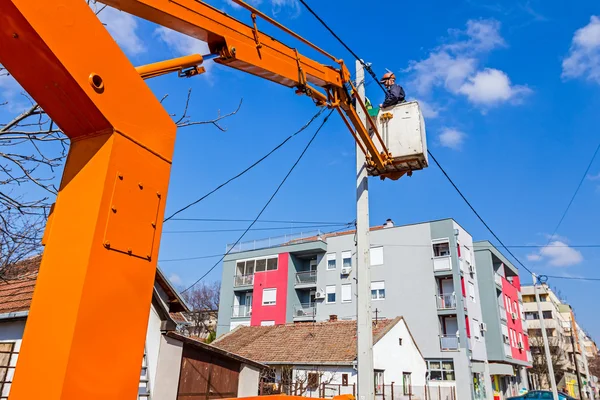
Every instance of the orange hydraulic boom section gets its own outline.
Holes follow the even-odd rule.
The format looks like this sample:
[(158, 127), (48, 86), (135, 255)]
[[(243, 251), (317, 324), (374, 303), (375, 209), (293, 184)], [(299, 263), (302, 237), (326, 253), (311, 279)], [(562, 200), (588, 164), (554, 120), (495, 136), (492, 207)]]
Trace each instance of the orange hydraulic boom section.
[[(202, 56), (193, 55), (135, 69), (84, 0), (0, 0), (0, 61), (72, 141), (55, 206), (45, 234), (46, 247), (25, 331), (10, 395), (10, 400), (57, 399), (79, 400), (134, 399), (137, 393), (176, 132), (176, 126), (143, 80), (163, 73), (177, 71), (186, 76), (202, 73)], [(319, 105), (337, 108), (367, 158), (368, 166), (393, 179), (398, 179), (402, 174), (385, 171), (392, 160), (375, 128), (371, 127), (384, 152), (379, 152), (352, 105), (355, 89), (345, 64), (239, 0), (232, 0), (252, 11), (253, 26), (248, 26), (198, 0), (105, 0), (106, 4), (207, 42), (216, 62), (284, 85), (310, 97)], [(333, 60), (338, 66), (327, 66), (310, 59), (257, 29), (256, 17), (267, 20)], [(357, 107), (366, 108), (361, 100), (356, 98)]]

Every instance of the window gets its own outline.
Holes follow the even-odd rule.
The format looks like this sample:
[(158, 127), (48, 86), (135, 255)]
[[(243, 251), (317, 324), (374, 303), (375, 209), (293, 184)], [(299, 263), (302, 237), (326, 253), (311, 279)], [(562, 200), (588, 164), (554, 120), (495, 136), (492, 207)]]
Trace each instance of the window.
[(525, 312), (525, 319), (528, 320), (537, 320), (538, 318), (538, 313), (536, 312)]
[(399, 345), (402, 346), (402, 338), (399, 338)]
[(342, 386), (348, 386), (348, 375), (349, 374), (346, 373), (342, 374)]
[(316, 390), (319, 386), (319, 375), (318, 373), (310, 372), (309, 374), (308, 372), (307, 385), (307, 389), (310, 390)]
[(411, 390), (411, 373), (409, 372), (403, 372), (403, 394), (406, 396), (412, 395)]
[(516, 301), (514, 301), (513, 304), (513, 309), (512, 311), (516, 314), (517, 314), (518, 316), (519, 312), (518, 306)]
[(383, 393), (384, 377), (384, 372), (375, 370), (374, 372), (375, 384), (375, 395), (379, 395)]
[(433, 249), (434, 257), (445, 257), (450, 256), (450, 249), (449, 242), (445, 242), (433, 243)]
[(276, 258), (271, 258), (267, 259), (267, 271), (276, 270), (277, 270), (277, 263), (278, 259)]
[(472, 302), (475, 302), (475, 287), (473, 283), (472, 282), (468, 282), (468, 285), (469, 297)]
[(370, 265), (374, 266), (375, 265), (383, 265), (384, 261), (383, 256), (383, 247), (372, 247), (374, 248), (370, 248)]
[(428, 371), (429, 375), (429, 379), (433, 381), (454, 381), (455, 379), (454, 375), (453, 360), (428, 360), (427, 363)]
[(266, 259), (258, 259), (260, 260), (256, 260), (256, 272), (262, 272), (266, 271)]
[(376, 282), (371, 282), (371, 292), (372, 300), (380, 300), (385, 299), (385, 285), (384, 281), (380, 281)]
[(266, 257), (254, 259), (238, 261), (236, 264), (237, 271), (236, 275), (252, 275), (256, 272), (262, 272), (266, 271), (277, 270), (278, 260), (278, 256), (269, 256), (271, 257)]
[(326, 303), (335, 303), (336, 299), (336, 286), (334, 285), (330, 285), (332, 286), (326, 286)]
[(480, 331), (481, 329), (479, 321), (475, 319), (472, 319), (472, 329), (473, 335), (476, 340), (479, 340), (480, 338)]
[(261, 321), (261, 326), (273, 326), (275, 325), (275, 321), (273, 320), (263, 320), (265, 321)]
[(351, 268), (352, 266), (352, 255), (351, 251), (346, 251), (342, 252), (342, 267), (345, 268)]
[(341, 287), (341, 302), (344, 303), (351, 302), (352, 300), (352, 284), (342, 284)]
[(330, 253), (328, 254), (327, 255), (327, 270), (335, 270), (336, 268), (336, 254), (334, 253)]
[(519, 333), (518, 336), (519, 340), (518, 344), (519, 344), (524, 347), (523, 337), (521, 333)]
[(471, 254), (471, 250), (466, 246), (464, 246), (464, 257), (465, 261), (469, 264), (472, 264)]
[(263, 289), (262, 304), (263, 305), (275, 305), (276, 303), (276, 299), (277, 291), (276, 287), (271, 289)]
[(552, 311), (543, 311), (543, 318), (546, 319), (551, 319), (553, 318), (552, 313)]
[(4, 392), (10, 392), (10, 383), (11, 379), (7, 379), (10, 369), (6, 367), (8, 367), (17, 355), (14, 352), (15, 342), (5, 342), (0, 344), (0, 351), (3, 351), (0, 354), (0, 366), (5, 368), (0, 368), (0, 387), (0, 394), (4, 396)]

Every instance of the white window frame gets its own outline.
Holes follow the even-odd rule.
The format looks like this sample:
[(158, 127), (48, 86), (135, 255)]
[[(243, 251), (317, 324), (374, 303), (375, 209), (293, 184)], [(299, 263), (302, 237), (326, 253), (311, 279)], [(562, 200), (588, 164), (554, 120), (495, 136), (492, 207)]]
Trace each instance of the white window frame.
[[(258, 272), (265, 272), (274, 271), (278, 270), (278, 255), (272, 255), (274, 256), (257, 257), (253, 258), (241, 259), (235, 261), (236, 265), (236, 276), (237, 274), (237, 267), (238, 263), (244, 262), (245, 263), (248, 261), (255, 261), (253, 271), (255, 271), (251, 274), (246, 274), (246, 267), (244, 263), (244, 275), (252, 275)], [(260, 261), (258, 260), (265, 260), (265, 270), (263, 271), (256, 271), (256, 261)], [(268, 260), (271, 259), (275, 259), (277, 260), (277, 264), (276, 268), (272, 270), (268, 270), (267, 268)]]
[[(451, 252), (450, 239), (448, 238), (442, 238), (438, 239), (432, 240), (432, 244), (431, 248), (432, 252), (432, 258), (444, 258), (451, 257)], [(435, 255), (434, 245), (438, 244), (442, 244), (447, 242), (448, 246), (448, 255), (438, 256)]]
[[(371, 282), (371, 300), (374, 301), (385, 300), (385, 281), (373, 281), (375, 282)], [(375, 290), (375, 298), (373, 297), (373, 293)]]
[(472, 326), (471, 330), (473, 333), (473, 337), (478, 341), (480, 341), (481, 337), (481, 326), (479, 321), (473, 318), (471, 321), (473, 326)]
[[(382, 265), (384, 264), (384, 247), (382, 246), (377, 246), (375, 247), (371, 247), (370, 250), (370, 264), (371, 266)], [(373, 258), (376, 257), (378, 258)]]
[[(346, 284), (342, 284), (341, 287), (341, 302), (344, 303), (348, 303), (352, 302), (352, 285), (353, 284), (350, 283)], [(347, 296), (344, 295), (346, 294)]]
[[(455, 382), (456, 378), (454, 366), (454, 360), (450, 359), (426, 359), (427, 370), (430, 376), (432, 375), (432, 371), (439, 372), (441, 379), (432, 379), (431, 382), (441, 382), (445, 381), (450, 382)], [(443, 366), (444, 363), (452, 363), (452, 369), (444, 369)], [(431, 367), (431, 363), (440, 363), (440, 368), (432, 369)], [(451, 374), (454, 379), (444, 379), (447, 374)]]
[[(262, 305), (265, 306), (272, 306), (276, 305), (277, 293), (277, 288), (264, 288), (262, 294)], [(267, 293), (274, 293), (274, 300), (272, 301), (265, 302), (265, 294)]]
[[(336, 303), (336, 285), (328, 285), (327, 287), (326, 285), (325, 300), (326, 304), (332, 304)], [(333, 294), (334, 295), (334, 299), (333, 301), (329, 301), (329, 294)]]
[(476, 302), (475, 291), (475, 284), (469, 281), (467, 281), (467, 292), (468, 290), (469, 297), (472, 302)]
[[(342, 268), (346, 268), (348, 267), (352, 268), (352, 251), (343, 251), (342, 254)], [(345, 260), (348, 259), (350, 260), (350, 265), (348, 266), (345, 265), (344, 260)]]
[[(337, 266), (336, 253), (329, 253), (326, 255), (327, 263), (326, 269), (329, 270), (336, 270), (337, 268)], [(330, 264), (328, 263), (331, 261), (333, 261), (333, 268), (330, 268)]]

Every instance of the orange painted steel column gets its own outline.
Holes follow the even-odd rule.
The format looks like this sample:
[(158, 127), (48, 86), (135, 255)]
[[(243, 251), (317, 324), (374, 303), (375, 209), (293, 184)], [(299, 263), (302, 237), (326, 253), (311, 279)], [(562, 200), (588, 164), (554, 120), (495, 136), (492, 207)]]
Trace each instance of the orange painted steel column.
[(0, 61), (71, 139), (71, 145), (46, 242), (46, 246), (10, 394), (10, 400), (37, 399), (135, 399), (137, 394), (173, 150), (176, 127), (134, 68), (83, 0), (0, 0)]

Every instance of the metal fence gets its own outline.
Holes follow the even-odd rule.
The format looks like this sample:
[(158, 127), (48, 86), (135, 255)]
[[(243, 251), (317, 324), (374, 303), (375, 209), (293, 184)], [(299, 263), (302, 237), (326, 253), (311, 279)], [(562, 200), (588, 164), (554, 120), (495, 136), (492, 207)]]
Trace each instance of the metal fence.
[(321, 238), (324, 233), (318, 229), (305, 232), (300, 232), (273, 237), (243, 242), (234, 245), (232, 244), (227, 244), (226, 251), (228, 254), (280, 246), (284, 244), (295, 244), (318, 240), (323, 240)]

